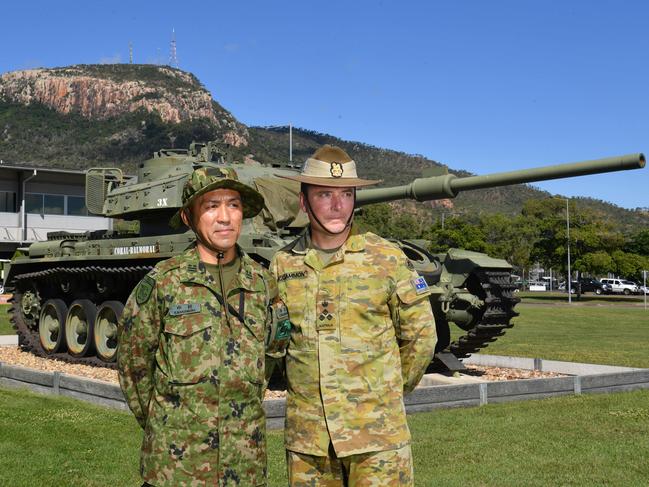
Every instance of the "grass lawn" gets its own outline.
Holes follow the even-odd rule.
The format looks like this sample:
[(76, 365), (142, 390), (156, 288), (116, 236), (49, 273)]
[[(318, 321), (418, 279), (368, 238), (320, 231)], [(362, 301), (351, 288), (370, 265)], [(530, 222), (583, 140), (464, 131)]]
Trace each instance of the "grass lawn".
[(12, 325), (9, 320), (9, 315), (8, 313), (9, 305), (5, 304), (0, 304), (0, 335), (11, 335), (15, 334), (15, 330), (13, 329)]
[[(415, 475), (417, 486), (443, 485), (452, 486), (643, 485), (649, 476), (649, 441), (649, 390), (626, 393), (555, 398), (539, 401), (519, 402), (465, 409), (453, 409), (417, 414), (409, 417), (414, 440)], [(66, 398), (39, 395), (11, 389), (0, 389), (0, 449), (0, 485), (23, 486), (43, 485), (54, 486), (139, 486), (138, 467), (141, 432), (130, 414), (98, 407)], [(281, 431), (268, 434), (270, 486), (286, 486), (285, 465)]]
[[(646, 352), (649, 347), (649, 310), (645, 311), (642, 307), (631, 307), (620, 305), (567, 305), (563, 304), (549, 305), (530, 304), (523, 302), (515, 308), (521, 315), (514, 319), (514, 328), (507, 331), (505, 335), (480, 351), (486, 354), (505, 355), (577, 362), (649, 368), (649, 356)], [(452, 333), (454, 338), (461, 334), (459, 328), (453, 327)]]

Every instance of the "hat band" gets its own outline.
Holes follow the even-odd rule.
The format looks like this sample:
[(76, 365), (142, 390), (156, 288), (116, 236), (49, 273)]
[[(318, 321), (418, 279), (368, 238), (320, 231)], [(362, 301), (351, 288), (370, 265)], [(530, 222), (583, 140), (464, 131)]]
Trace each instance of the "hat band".
[(320, 178), (335, 179), (354, 179), (358, 178), (356, 170), (356, 166), (354, 160), (343, 163), (337, 162), (326, 162), (312, 158), (308, 158), (304, 164), (301, 174), (305, 176)]

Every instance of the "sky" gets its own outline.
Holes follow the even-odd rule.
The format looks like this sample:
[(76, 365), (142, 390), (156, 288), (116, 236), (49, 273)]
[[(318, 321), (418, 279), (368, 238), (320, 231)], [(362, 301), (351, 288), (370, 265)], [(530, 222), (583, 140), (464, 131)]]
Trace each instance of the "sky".
[[(649, 151), (649, 2), (642, 0), (454, 0), (433, 0), (221, 1), (52, 1), (6, 0), (2, 4), (0, 73), (23, 69), (97, 63), (129, 63), (129, 42), (132, 46), (134, 63), (169, 64), (171, 37), (174, 30), (179, 67), (196, 75), (219, 103), (246, 125), (289, 125), (412, 154), (420, 154), (454, 168), (484, 174)], [(534, 184), (539, 188), (566, 196), (590, 196), (628, 208), (649, 207), (649, 167), (637, 170)]]

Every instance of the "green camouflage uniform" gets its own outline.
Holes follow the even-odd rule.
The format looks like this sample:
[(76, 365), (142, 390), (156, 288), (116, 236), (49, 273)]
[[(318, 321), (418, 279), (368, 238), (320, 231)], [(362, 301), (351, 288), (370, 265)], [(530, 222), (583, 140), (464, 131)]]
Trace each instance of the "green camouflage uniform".
[(436, 340), (434, 319), (428, 299), (429, 290), (398, 247), (372, 233), (358, 234), (353, 232), (325, 267), (314, 249), (308, 249), (307, 234), (276, 254), (271, 265), (271, 271), (277, 280), (280, 297), (287, 305), (292, 325), (291, 337), (286, 357), (288, 388), (286, 415), (285, 446), (290, 451), (316, 456), (327, 456), (330, 442), (338, 458), (365, 453), (399, 449), (411, 442), (402, 395), (415, 388), (432, 357)]
[[(274, 281), (265, 269), (241, 252), (241, 270), (228, 292), (229, 322), (217, 297), (222, 293), (199, 259), (197, 249), (193, 247), (181, 255), (159, 263), (141, 282), (129, 298), (120, 321), (118, 362), (121, 386), (128, 403), (144, 431), (141, 459), (141, 473), (144, 480), (154, 485), (266, 485), (265, 418), (262, 403), (264, 384), (264, 342), (270, 319), (268, 307), (277, 292)], [(243, 324), (236, 315), (239, 311), (244, 315)]]

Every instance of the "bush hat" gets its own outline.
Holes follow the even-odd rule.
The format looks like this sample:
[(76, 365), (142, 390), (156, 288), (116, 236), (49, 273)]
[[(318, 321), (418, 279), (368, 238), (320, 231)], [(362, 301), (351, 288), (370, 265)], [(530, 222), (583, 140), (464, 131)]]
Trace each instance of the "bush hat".
[(230, 189), (238, 192), (241, 196), (243, 212), (243, 218), (251, 218), (255, 216), (264, 208), (265, 204), (263, 196), (253, 188), (239, 181), (237, 174), (232, 168), (224, 168), (208, 166), (204, 166), (194, 170), (184, 185), (182, 196), (182, 206), (171, 219), (169, 223), (172, 228), (181, 228), (184, 224), (181, 217), (181, 213), (190, 206), (196, 198), (208, 192), (218, 189)]
[(277, 176), (312, 185), (339, 187), (359, 187), (373, 185), (381, 182), (381, 180), (368, 180), (359, 178), (357, 174), (355, 163), (344, 150), (338, 147), (327, 144), (318, 149), (313, 155), (306, 160), (299, 175), (293, 176), (277, 175)]

